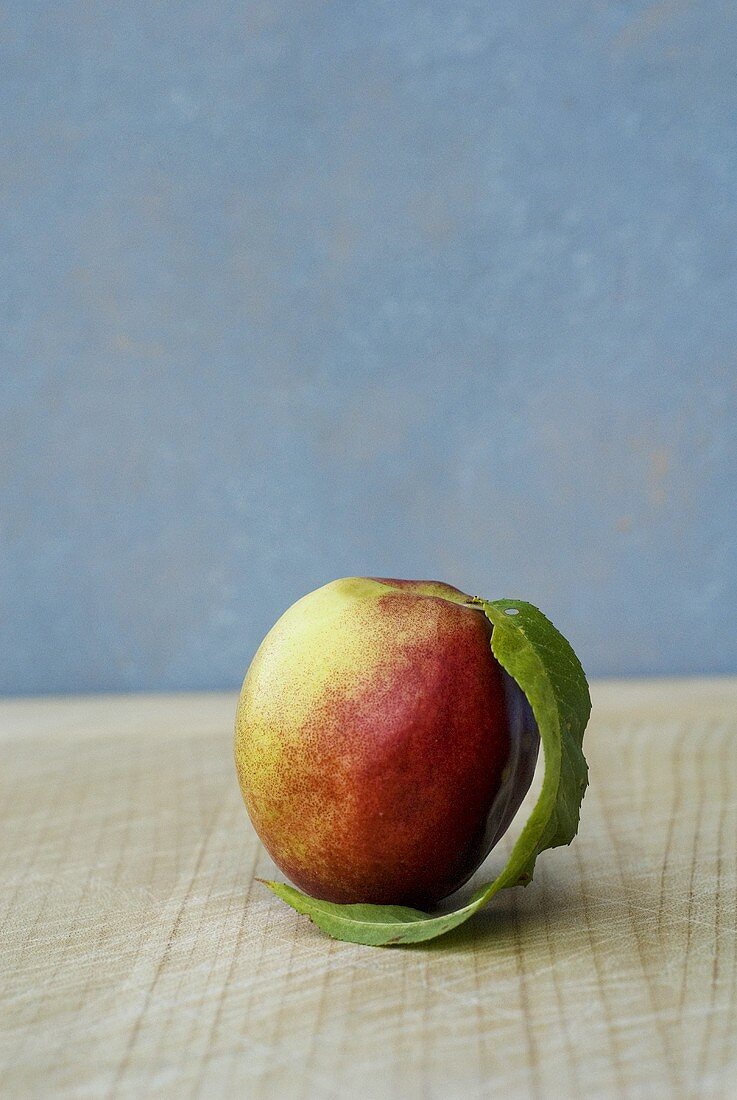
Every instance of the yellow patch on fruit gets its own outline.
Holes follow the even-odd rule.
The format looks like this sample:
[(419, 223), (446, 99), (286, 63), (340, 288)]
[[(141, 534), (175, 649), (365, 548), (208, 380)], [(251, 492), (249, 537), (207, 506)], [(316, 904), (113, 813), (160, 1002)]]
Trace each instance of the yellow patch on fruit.
[[(300, 599), (283, 614), (261, 644), (244, 681), (237, 710), (235, 748), (236, 766), (241, 779), (247, 776), (251, 790), (274, 791), (277, 772), (284, 767), (290, 744), (303, 751), (305, 726), (314, 718), (316, 703), (327, 696), (332, 688), (340, 688), (342, 695), (359, 691), (383, 658), (383, 650), (375, 631), (368, 633), (355, 629), (356, 623), (373, 603), (393, 589), (382, 582), (359, 578), (346, 578), (332, 582)], [(345, 627), (345, 619), (350, 619), (350, 630)], [(260, 808), (262, 815), (266, 808), (262, 801)]]

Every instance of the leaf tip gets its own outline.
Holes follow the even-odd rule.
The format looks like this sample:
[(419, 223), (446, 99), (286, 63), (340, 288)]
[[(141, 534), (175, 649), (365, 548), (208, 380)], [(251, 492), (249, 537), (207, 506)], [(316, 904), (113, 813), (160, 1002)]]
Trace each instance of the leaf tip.
[(256, 876), (255, 876), (253, 880), (265, 886), (273, 892), (277, 892), (280, 886), (284, 885), (277, 882), (273, 880), (269, 880)]

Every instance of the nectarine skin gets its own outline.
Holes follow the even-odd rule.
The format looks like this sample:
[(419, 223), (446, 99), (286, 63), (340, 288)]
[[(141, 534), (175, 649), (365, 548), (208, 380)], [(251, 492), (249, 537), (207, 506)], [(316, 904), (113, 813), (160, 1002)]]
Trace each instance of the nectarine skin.
[(469, 597), (447, 584), (373, 578), (346, 578), (324, 586), (295, 603), (279, 620), (262, 643), (246, 675), (238, 704), (235, 745), (236, 768), (246, 806), (259, 837), (285, 875), (308, 894), (333, 902), (367, 902), (430, 907), (464, 883), (484, 859), (526, 792), (535, 765), (528, 748), (517, 777), (509, 773), (520, 761), (510, 749), (510, 690), (519, 692), (497, 663), (490, 649), (491, 626), (482, 611), (468, 603)]

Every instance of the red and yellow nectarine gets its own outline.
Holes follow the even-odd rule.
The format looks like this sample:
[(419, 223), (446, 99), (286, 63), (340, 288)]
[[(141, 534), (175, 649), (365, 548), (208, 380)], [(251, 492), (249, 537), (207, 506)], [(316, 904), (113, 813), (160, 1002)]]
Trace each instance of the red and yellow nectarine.
[(537, 751), (537, 732), (524, 696), (495, 660), (490, 647), (491, 625), (481, 609), (455, 587), (436, 582), (349, 578), (332, 582), (299, 600), (280, 618), (261, 645), (246, 676), (238, 704), (235, 747), (237, 771), (245, 803), (257, 833), (279, 867), (301, 890), (327, 901), (403, 904), (427, 908), (454, 891), (472, 875), (511, 820), (530, 784)]

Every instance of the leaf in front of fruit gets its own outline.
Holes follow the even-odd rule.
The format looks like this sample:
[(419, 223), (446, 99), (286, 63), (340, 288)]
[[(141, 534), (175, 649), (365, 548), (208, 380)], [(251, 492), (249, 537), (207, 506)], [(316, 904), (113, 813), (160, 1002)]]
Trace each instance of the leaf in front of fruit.
[(504, 868), (494, 881), (480, 887), (465, 905), (451, 912), (435, 915), (400, 906), (366, 904), (334, 904), (309, 897), (289, 885), (273, 882), (265, 883), (274, 893), (335, 939), (367, 945), (409, 944), (432, 939), (461, 924), (490, 901), (500, 889), (530, 882), (538, 854), (546, 849), (570, 843), (578, 829), (580, 807), (587, 784), (587, 767), (581, 744), (591, 708), (588, 686), (583, 670), (571, 646), (544, 615), (528, 602), (512, 600), (473, 600), (482, 609), (493, 626), (491, 647), (496, 659), (521, 688), (531, 706), (543, 747), (544, 775), (540, 793)]

